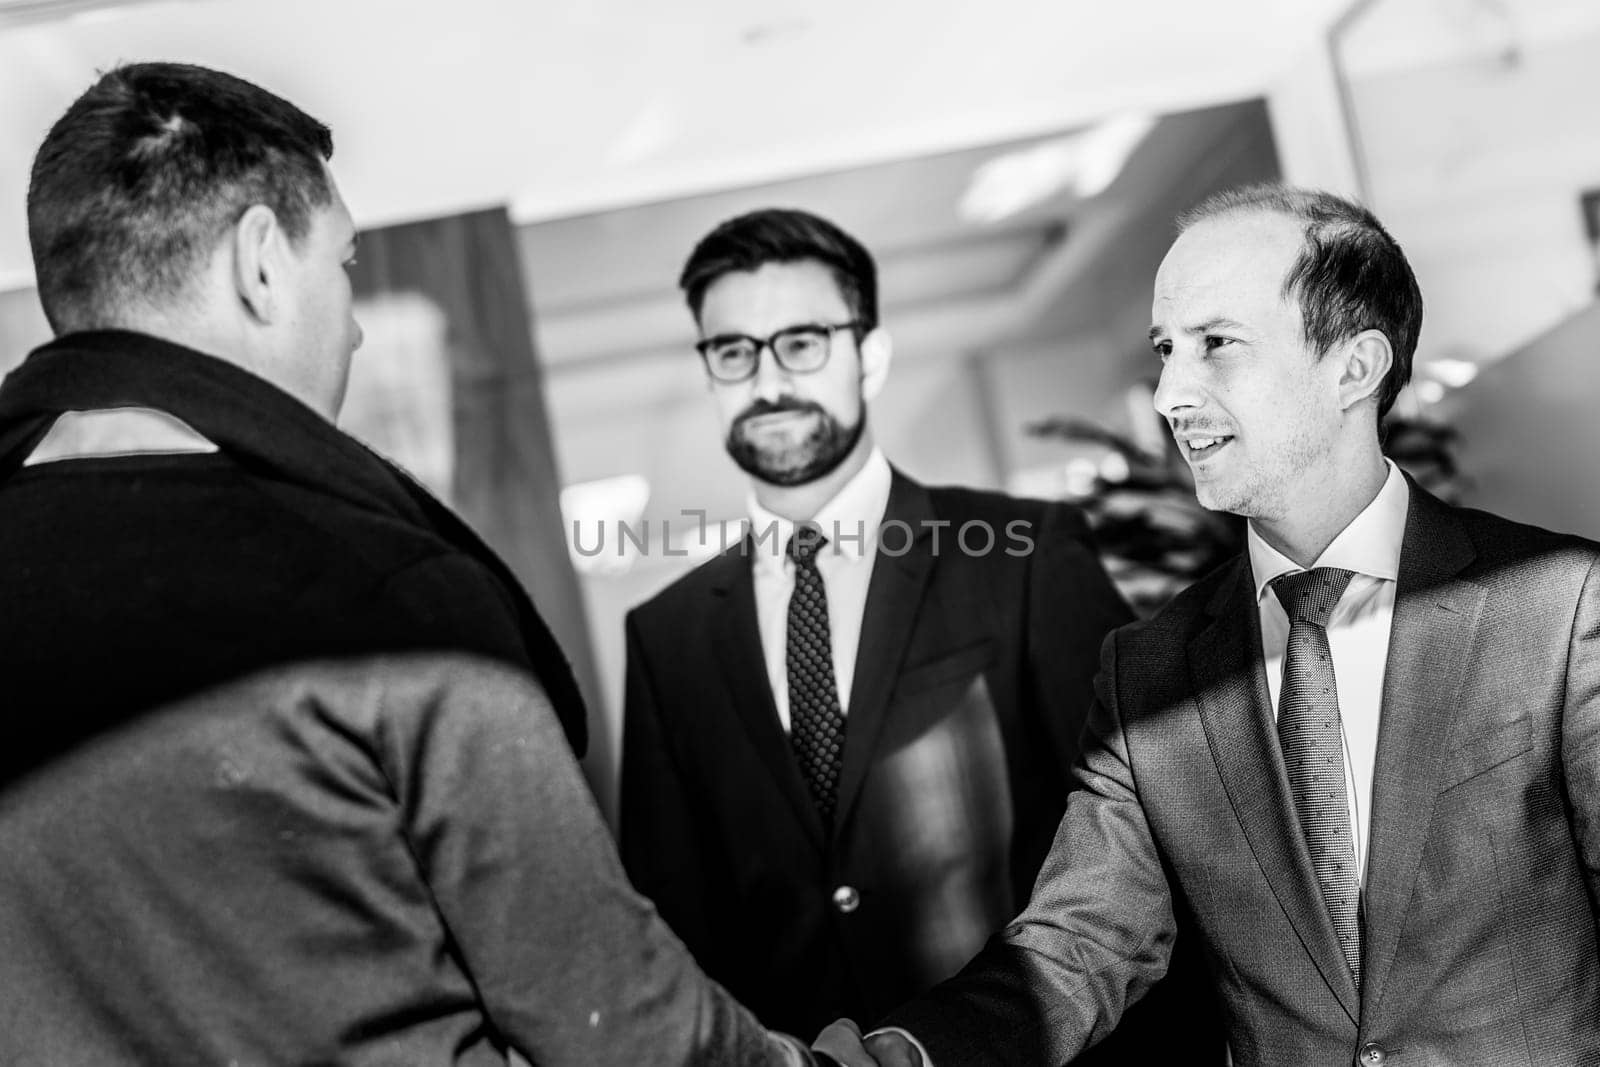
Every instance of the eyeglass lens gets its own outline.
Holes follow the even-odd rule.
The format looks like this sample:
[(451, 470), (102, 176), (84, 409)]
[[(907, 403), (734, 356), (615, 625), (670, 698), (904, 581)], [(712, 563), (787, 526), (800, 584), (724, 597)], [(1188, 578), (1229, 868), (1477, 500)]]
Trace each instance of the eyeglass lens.
[(750, 337), (730, 337), (704, 347), (707, 363), (713, 375), (725, 380), (740, 380), (753, 375), (761, 348), (771, 347), (779, 364), (786, 370), (803, 373), (820, 369), (829, 355), (831, 330), (816, 326), (796, 326), (777, 332), (766, 342)]

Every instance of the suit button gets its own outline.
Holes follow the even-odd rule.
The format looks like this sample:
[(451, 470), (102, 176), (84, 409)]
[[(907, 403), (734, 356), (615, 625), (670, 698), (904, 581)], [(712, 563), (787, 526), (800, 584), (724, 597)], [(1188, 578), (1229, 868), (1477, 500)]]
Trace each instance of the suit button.
[(1386, 1057), (1385, 1050), (1378, 1044), (1369, 1042), (1361, 1047), (1359, 1052), (1358, 1061), (1361, 1067), (1381, 1067)]
[(836, 909), (841, 913), (848, 914), (856, 911), (860, 903), (860, 897), (858, 892), (854, 887), (843, 885), (836, 888), (832, 894), (832, 901)]

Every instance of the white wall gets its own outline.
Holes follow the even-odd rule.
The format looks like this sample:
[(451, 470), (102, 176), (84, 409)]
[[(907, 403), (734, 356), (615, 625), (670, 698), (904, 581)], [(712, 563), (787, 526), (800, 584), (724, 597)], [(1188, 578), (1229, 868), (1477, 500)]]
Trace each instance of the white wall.
[(22, 361), (31, 349), (50, 340), (52, 335), (38, 302), (36, 290), (29, 288), (0, 292), (0, 376)]
[(1469, 502), (1538, 525), (1600, 539), (1600, 420), (1595, 417), (1600, 401), (1600, 303), (1595, 303), (1497, 363), (1452, 399), (1453, 420), (1462, 433), (1461, 462), (1473, 482)]
[(1356, 120), (1370, 175), (1370, 202), (1406, 249), (1421, 282), (1428, 308), (1419, 356), (1495, 361), (1589, 304), (1597, 281), (1579, 210), (1579, 192), (1600, 186), (1600, 125), (1591, 111), (1600, 97), (1600, 24), (1585, 32), (1549, 41), (1516, 33), (1433, 67), (1356, 76), (1351, 84)]

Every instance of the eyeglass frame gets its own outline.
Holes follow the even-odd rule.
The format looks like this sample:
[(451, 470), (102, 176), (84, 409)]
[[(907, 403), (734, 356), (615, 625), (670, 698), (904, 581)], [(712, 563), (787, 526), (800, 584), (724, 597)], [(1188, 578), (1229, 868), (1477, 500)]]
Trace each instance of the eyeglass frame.
[[(864, 334), (865, 323), (859, 318), (836, 324), (816, 322), (798, 323), (776, 331), (765, 339), (746, 334), (724, 333), (701, 339), (694, 345), (710, 378), (720, 384), (738, 384), (751, 380), (759, 373), (762, 349), (767, 349), (778, 366), (787, 373), (803, 375), (821, 371), (831, 359), (834, 334), (844, 330), (850, 330), (859, 343)], [(791, 367), (779, 353), (776, 343), (785, 335), (804, 331), (822, 331), (825, 335), (825, 351), (822, 359), (816, 366), (803, 369)], [(756, 347), (749, 371), (736, 378), (720, 377), (712, 368), (709, 351), (713, 345), (740, 340), (752, 342)]]

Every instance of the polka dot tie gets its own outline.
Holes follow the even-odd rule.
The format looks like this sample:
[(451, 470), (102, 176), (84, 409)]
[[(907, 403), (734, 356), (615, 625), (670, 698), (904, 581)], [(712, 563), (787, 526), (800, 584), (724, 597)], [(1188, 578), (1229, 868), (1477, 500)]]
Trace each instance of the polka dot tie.
[(786, 661), (791, 719), (790, 740), (801, 771), (826, 826), (831, 826), (843, 753), (845, 722), (840, 706), (833, 665), (826, 592), (814, 558), (828, 540), (814, 527), (800, 526), (788, 543), (787, 552), (794, 565), (794, 584), (788, 608)]
[(1326, 626), (1334, 608), (1353, 577), (1353, 572), (1332, 568), (1321, 568), (1282, 576), (1270, 583), (1290, 621), (1277, 723), (1279, 741), (1293, 795), (1297, 818), (1311, 856), (1316, 875), (1347, 963), (1359, 985), (1361, 961), (1358, 875), (1348, 803), (1342, 730), (1334, 672)]

